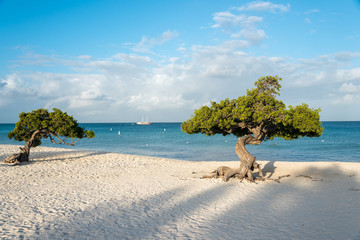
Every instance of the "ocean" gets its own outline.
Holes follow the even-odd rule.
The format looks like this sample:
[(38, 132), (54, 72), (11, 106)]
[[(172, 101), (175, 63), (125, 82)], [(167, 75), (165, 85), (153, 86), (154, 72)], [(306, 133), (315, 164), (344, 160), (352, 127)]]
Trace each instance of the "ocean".
[[(170, 158), (191, 161), (235, 161), (239, 160), (234, 150), (237, 139), (235, 136), (224, 136), (220, 135), (212, 136), (207, 136), (200, 134), (189, 135), (181, 131), (181, 123), (154, 123), (144, 126), (133, 123), (87, 123), (80, 125), (87, 129), (95, 131), (96, 137), (92, 139), (83, 139), (78, 142), (75, 147), (53, 144), (48, 140), (44, 138), (42, 146), (57, 147), (92, 150), (140, 155)], [(277, 138), (271, 141), (266, 141), (259, 145), (253, 145), (247, 146), (248, 151), (260, 160), (283, 161), (329, 161), (352, 162), (360, 162), (360, 122), (323, 122), (324, 132), (322, 136), (318, 138), (301, 138), (297, 140), (287, 141)], [(25, 143), (7, 139), (7, 134), (14, 128), (15, 124), (0, 124), (0, 144), (18, 144), (22, 145)]]

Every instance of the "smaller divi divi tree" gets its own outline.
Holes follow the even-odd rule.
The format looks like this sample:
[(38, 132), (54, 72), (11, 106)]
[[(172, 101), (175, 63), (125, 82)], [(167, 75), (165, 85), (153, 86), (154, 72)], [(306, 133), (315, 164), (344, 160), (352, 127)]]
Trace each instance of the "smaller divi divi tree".
[(240, 167), (236, 169), (231, 169), (227, 167), (219, 167), (212, 176), (217, 177), (222, 176), (225, 181), (232, 177), (236, 176), (240, 179), (247, 177), (249, 181), (253, 181), (252, 173), (254, 169), (259, 169), (259, 175), (263, 180), (263, 175), (260, 166), (255, 162), (256, 158), (248, 152), (245, 146), (248, 144), (253, 145), (259, 145), (262, 141), (271, 140), (277, 137), (287, 140), (297, 139), (300, 137), (317, 137), (321, 136), (323, 129), (321, 125), (319, 113), (321, 109), (311, 109), (304, 103), (295, 107), (291, 106), (287, 107), (282, 101), (275, 99), (279, 94), (281, 86), (279, 82), (283, 79), (276, 76), (267, 76), (259, 79), (255, 83), (256, 88), (247, 91), (246, 95), (237, 98), (232, 100), (226, 99), (219, 102), (211, 102), (211, 106), (204, 106), (197, 110), (192, 117), (181, 125), (183, 131), (189, 134), (201, 133), (207, 135), (213, 135), (218, 134), (227, 135), (232, 134), (239, 138), (235, 146), (235, 151), (240, 159)]
[[(40, 109), (27, 113), (23, 112), (19, 114), (19, 120), (16, 124), (14, 130), (8, 133), (8, 137), (17, 141), (26, 141), (25, 146), (20, 148), (20, 153), (11, 155), (5, 159), (5, 163), (19, 164), (20, 162), (29, 161), (30, 149), (37, 146), (41, 145), (41, 139), (48, 138), (55, 144), (64, 144), (74, 146), (76, 142), (83, 138), (92, 138), (96, 136), (92, 130), (88, 131), (78, 125), (77, 121), (73, 117), (68, 115), (67, 113), (55, 108), (54, 107), (52, 113), (45, 109)], [(67, 141), (71, 138), (71, 142)]]

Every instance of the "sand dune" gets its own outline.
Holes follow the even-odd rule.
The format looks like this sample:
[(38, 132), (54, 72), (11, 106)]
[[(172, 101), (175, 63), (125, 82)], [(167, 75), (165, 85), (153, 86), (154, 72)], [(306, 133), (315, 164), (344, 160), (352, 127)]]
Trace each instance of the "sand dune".
[[(31, 161), (15, 167), (0, 163), (0, 239), (7, 239), (249, 239), (360, 239), (360, 163), (318, 162), (260, 162), (267, 176), (274, 178), (288, 174), (292, 176), (281, 179), (279, 184), (273, 181), (260, 182), (256, 184), (234, 180), (225, 183), (218, 179), (201, 179), (200, 176), (213, 170), (221, 165), (236, 167), (240, 162), (192, 162), (113, 153), (81, 151), (54, 148), (38, 147), (32, 150)], [(0, 145), (0, 158), (2, 162), (7, 155), (17, 152), (18, 146)]]

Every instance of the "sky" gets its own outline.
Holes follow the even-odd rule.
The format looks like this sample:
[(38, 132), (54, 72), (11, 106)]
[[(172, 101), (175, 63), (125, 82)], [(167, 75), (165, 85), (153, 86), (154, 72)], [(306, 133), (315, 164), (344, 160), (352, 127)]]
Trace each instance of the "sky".
[(72, 115), (80, 122), (135, 122), (146, 116), (153, 122), (181, 122), (191, 117), (195, 109), (207, 104), (227, 98), (233, 99), (246, 94), (246, 90), (254, 87), (254, 82), (262, 76), (277, 75), (283, 79), (280, 99), (288, 106), (306, 103), (312, 108), (321, 108), (321, 121), (360, 121), (360, 0), (245, 1), (239, 0), (133, 0), (129, 1), (109, 0), (0, 0), (0, 123), (12, 123), (18, 121), (18, 114), (41, 108), (51, 109), (56, 107)]

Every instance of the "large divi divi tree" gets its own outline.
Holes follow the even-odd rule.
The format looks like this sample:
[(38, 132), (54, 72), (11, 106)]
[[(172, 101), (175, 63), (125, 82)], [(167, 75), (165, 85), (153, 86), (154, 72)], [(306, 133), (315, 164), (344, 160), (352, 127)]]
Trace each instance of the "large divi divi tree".
[(257, 145), (266, 140), (271, 140), (277, 137), (287, 140), (297, 139), (300, 137), (317, 137), (321, 136), (323, 129), (321, 125), (319, 113), (321, 109), (311, 109), (305, 104), (287, 107), (282, 101), (276, 99), (279, 93), (281, 87), (280, 82), (282, 79), (276, 76), (267, 76), (261, 78), (255, 82), (255, 88), (247, 91), (246, 95), (237, 98), (232, 100), (226, 99), (219, 102), (211, 102), (211, 106), (204, 106), (197, 110), (192, 117), (181, 125), (183, 131), (189, 134), (193, 134), (200, 133), (208, 135), (220, 134), (225, 135), (234, 134), (238, 139), (235, 148), (236, 153), (240, 159), (240, 167), (236, 169), (232, 169), (225, 167), (218, 168), (213, 176), (222, 176), (225, 181), (234, 176), (242, 179), (247, 177), (249, 181), (254, 181), (252, 174), (254, 169), (259, 169), (260, 178), (264, 178), (259, 164), (256, 163), (256, 158), (247, 151), (246, 144)]
[[(77, 141), (83, 138), (92, 138), (96, 136), (92, 130), (88, 131), (78, 125), (77, 121), (66, 113), (58, 109), (54, 108), (52, 112), (49, 112), (45, 109), (41, 109), (35, 110), (29, 113), (25, 113), (23, 112), (19, 114), (19, 120), (12, 131), (8, 133), (8, 138), (20, 141), (26, 141), (25, 146), (20, 148), (20, 153), (11, 155), (5, 159), (5, 163), (19, 164), (20, 162), (29, 161), (30, 149), (37, 146), (41, 145), (41, 139), (48, 138), (55, 144), (64, 144), (74, 146)], [(67, 141), (71, 138), (71, 142)]]

